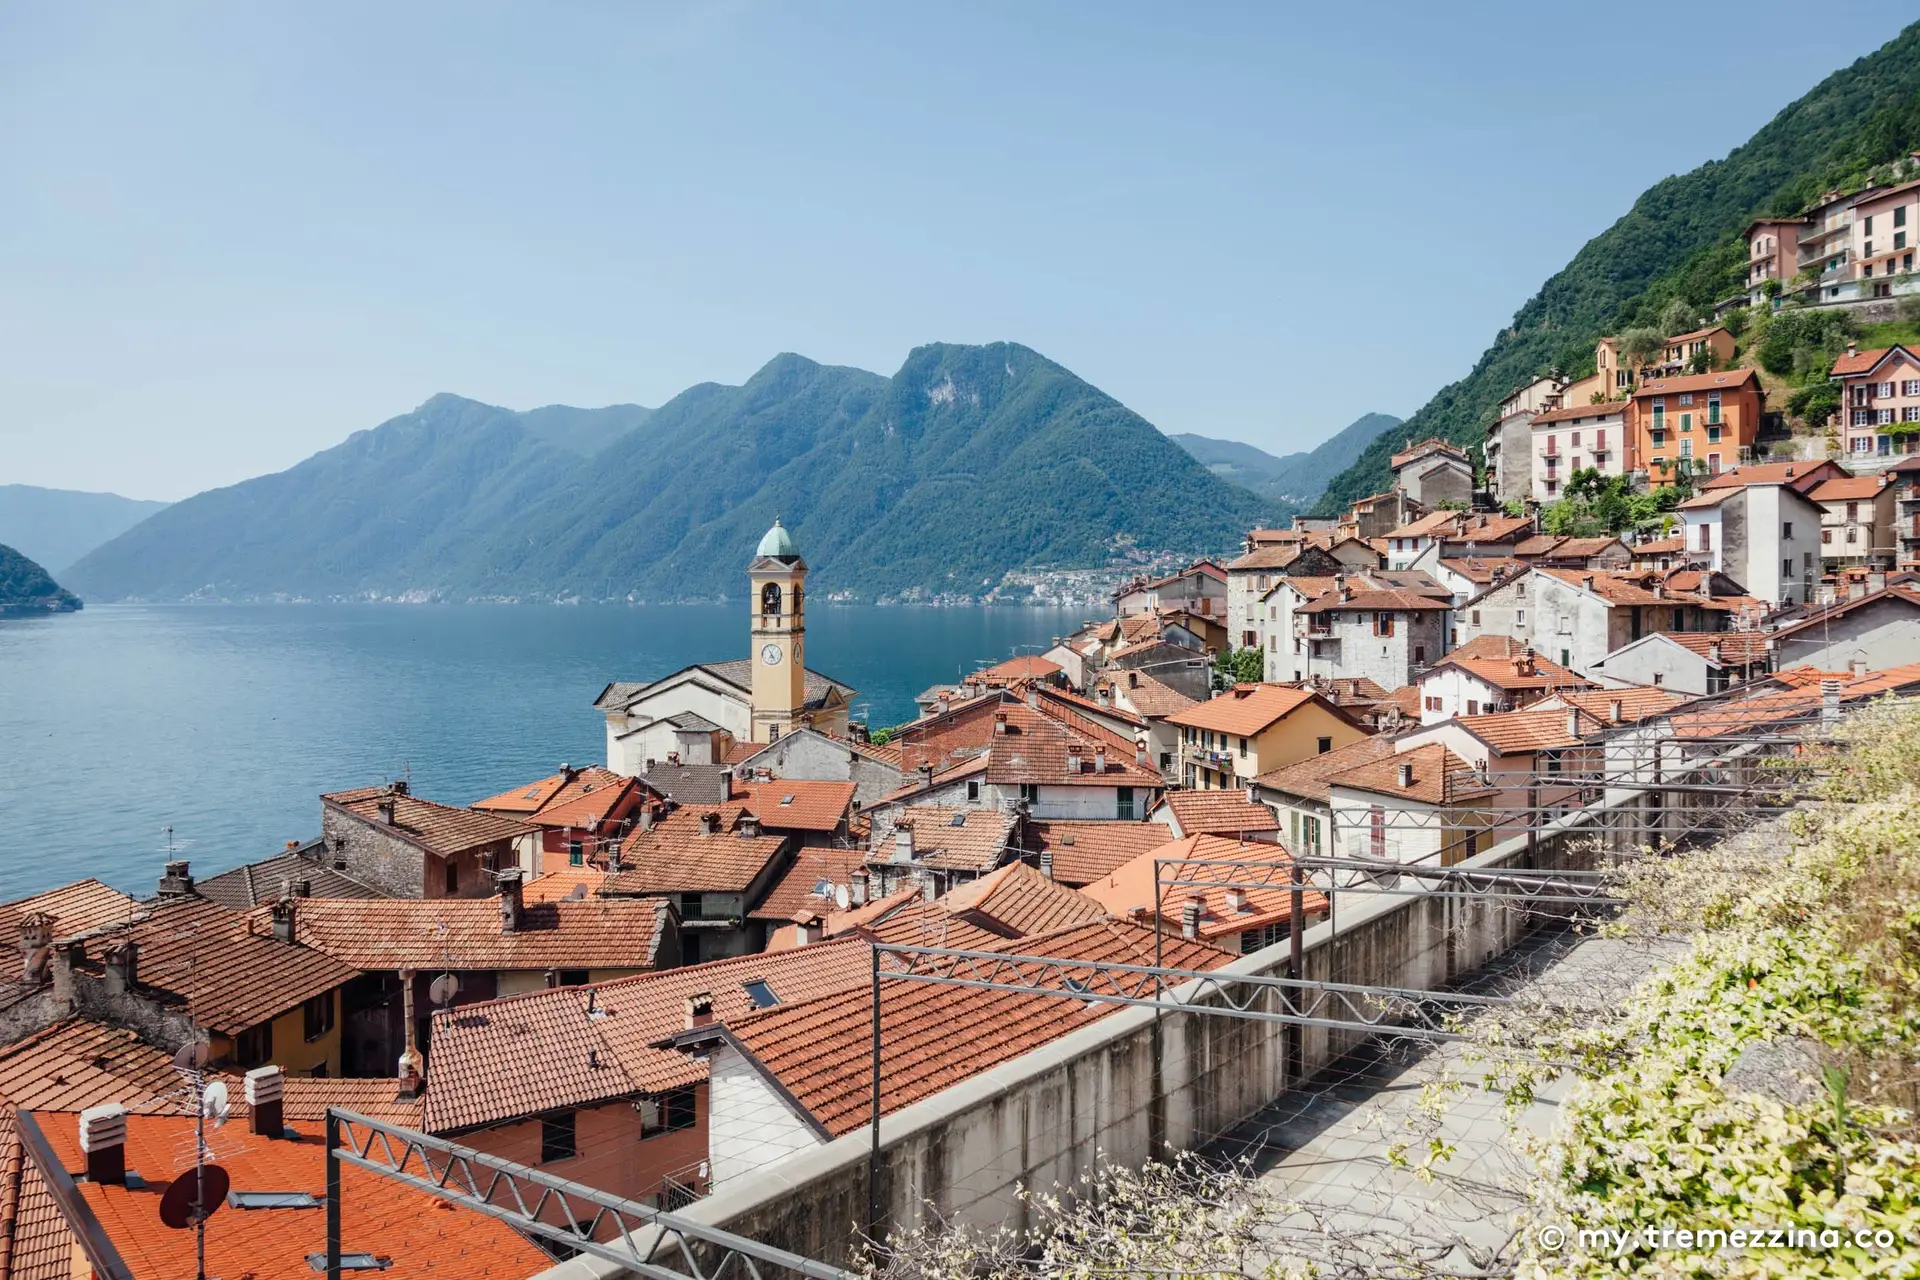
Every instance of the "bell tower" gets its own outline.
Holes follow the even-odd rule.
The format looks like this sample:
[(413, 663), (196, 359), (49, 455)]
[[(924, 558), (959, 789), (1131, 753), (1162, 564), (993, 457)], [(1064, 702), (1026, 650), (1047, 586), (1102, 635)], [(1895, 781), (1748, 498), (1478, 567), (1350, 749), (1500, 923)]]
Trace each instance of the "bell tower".
[(761, 541), (749, 568), (753, 680), (751, 698), (753, 741), (769, 742), (798, 725), (806, 705), (804, 651), (804, 585), (807, 569), (788, 532), (777, 520)]

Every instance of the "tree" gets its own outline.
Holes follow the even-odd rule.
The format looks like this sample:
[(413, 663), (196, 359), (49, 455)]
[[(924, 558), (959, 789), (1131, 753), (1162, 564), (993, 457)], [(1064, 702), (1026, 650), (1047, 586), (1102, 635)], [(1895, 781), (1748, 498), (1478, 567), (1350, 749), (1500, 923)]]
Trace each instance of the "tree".
[(1650, 363), (1664, 350), (1665, 338), (1656, 328), (1629, 328), (1620, 337), (1620, 352), (1623, 359), (1630, 367), (1636, 367)]
[(1236, 649), (1230, 648), (1221, 652), (1216, 658), (1214, 670), (1224, 688), (1240, 683), (1257, 683), (1264, 679), (1264, 655), (1257, 646)]
[(1683, 298), (1675, 297), (1667, 302), (1661, 311), (1658, 326), (1663, 338), (1695, 329), (1699, 324), (1699, 312)]

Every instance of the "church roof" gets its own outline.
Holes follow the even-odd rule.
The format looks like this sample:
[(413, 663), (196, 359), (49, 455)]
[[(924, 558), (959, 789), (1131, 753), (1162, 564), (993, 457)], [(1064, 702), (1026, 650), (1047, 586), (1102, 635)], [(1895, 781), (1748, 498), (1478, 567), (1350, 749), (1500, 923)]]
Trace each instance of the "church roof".
[[(593, 705), (600, 710), (625, 709), (657, 687), (689, 672), (701, 672), (732, 687), (750, 697), (754, 664), (751, 658), (692, 664), (652, 682), (613, 682), (606, 686)], [(835, 690), (848, 699), (856, 692), (854, 688), (809, 668), (805, 672), (805, 708), (816, 708), (825, 704), (830, 693)]]
[(756, 551), (757, 557), (768, 557), (780, 559), (797, 559), (799, 554), (790, 534), (776, 517), (773, 525), (762, 538)]

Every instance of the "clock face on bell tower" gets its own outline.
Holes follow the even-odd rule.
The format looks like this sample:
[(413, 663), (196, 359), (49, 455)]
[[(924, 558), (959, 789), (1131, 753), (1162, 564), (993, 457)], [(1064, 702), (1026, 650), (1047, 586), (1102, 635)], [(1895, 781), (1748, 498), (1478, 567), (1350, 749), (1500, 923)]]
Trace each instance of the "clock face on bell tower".
[(769, 643), (762, 646), (760, 657), (762, 662), (768, 666), (777, 666), (782, 660), (783, 655), (780, 645)]

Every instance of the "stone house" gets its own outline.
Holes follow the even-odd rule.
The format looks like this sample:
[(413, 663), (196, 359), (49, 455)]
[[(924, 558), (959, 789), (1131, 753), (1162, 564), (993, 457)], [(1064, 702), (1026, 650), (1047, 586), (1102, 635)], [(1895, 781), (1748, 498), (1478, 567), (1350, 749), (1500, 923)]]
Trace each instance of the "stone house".
[(322, 795), (322, 837), (334, 869), (397, 898), (489, 897), (495, 892), (491, 874), (518, 866), (531, 871), (537, 867), (542, 828), (520, 818), (443, 805), (412, 796), (405, 782)]

